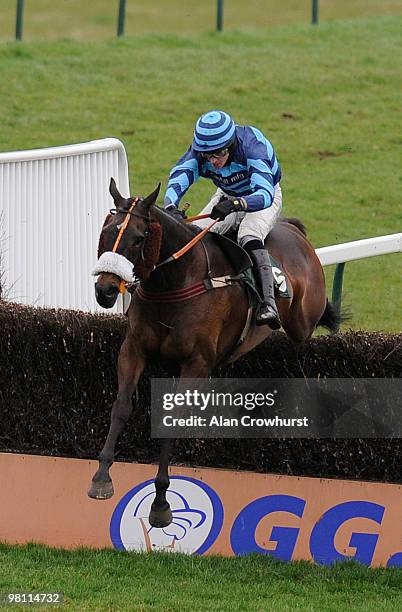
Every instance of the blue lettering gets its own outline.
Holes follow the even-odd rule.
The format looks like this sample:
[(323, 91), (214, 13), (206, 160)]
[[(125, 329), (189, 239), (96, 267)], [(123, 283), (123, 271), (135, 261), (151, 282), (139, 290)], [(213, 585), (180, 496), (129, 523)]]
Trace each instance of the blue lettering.
[[(352, 501), (341, 503), (325, 512), (321, 519), (317, 522), (312, 531), (310, 541), (310, 549), (312, 556), (317, 563), (324, 564), (330, 564), (339, 560), (346, 560), (348, 557), (339, 553), (334, 546), (335, 535), (342, 524), (353, 518), (366, 518), (374, 521), (380, 525), (382, 520), (385, 509), (383, 506), (370, 502), (362, 501)], [(354, 558), (363, 564), (370, 565), (378, 539), (378, 535), (374, 534), (352, 533), (349, 545), (356, 548), (356, 552)]]
[(302, 499), (297, 497), (284, 495), (272, 495), (257, 499), (246, 506), (239, 514), (234, 522), (231, 532), (231, 545), (233, 550), (236, 555), (242, 555), (254, 552), (265, 554), (269, 554), (277, 558), (287, 561), (291, 560), (299, 532), (299, 528), (283, 527), (273, 527), (268, 541), (277, 541), (276, 549), (272, 551), (262, 548), (256, 543), (255, 534), (258, 525), (264, 517), (274, 512), (288, 512), (300, 518), (302, 517), (306, 502)]

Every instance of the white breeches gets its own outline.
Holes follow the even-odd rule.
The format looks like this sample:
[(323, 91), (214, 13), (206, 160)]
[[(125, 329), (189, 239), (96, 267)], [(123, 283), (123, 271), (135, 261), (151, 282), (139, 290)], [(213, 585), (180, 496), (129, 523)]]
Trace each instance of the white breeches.
[[(238, 242), (242, 247), (250, 240), (255, 239), (260, 240), (262, 243), (277, 221), (282, 209), (282, 192), (279, 183), (275, 187), (274, 201), (270, 207), (259, 211), (251, 212), (234, 212), (228, 215), (224, 220), (217, 223), (210, 231), (223, 234), (238, 229)], [(208, 214), (221, 198), (226, 195), (224, 191), (218, 188), (216, 192), (200, 214)], [(211, 219), (201, 219), (193, 223), (203, 229), (211, 223)]]

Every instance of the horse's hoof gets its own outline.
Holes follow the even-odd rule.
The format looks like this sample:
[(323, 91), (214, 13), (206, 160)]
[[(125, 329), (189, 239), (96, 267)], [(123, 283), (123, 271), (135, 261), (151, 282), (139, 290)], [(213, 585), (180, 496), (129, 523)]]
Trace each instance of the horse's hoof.
[(108, 499), (112, 497), (114, 493), (113, 482), (111, 481), (100, 482), (96, 482), (92, 481), (90, 487), (88, 491), (88, 495), (90, 498), (102, 500)]
[(163, 528), (168, 526), (172, 521), (172, 512), (169, 506), (166, 510), (162, 511), (156, 511), (151, 509), (149, 516), (149, 522), (152, 527), (159, 528)]

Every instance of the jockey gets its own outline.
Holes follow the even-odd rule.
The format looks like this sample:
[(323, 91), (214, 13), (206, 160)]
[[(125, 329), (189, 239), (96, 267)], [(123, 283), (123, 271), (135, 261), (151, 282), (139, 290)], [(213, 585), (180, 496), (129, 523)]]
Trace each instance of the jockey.
[[(210, 230), (221, 234), (238, 229), (238, 242), (249, 254), (253, 262), (260, 285), (263, 301), (257, 314), (256, 323), (260, 325), (267, 324), (273, 329), (279, 329), (281, 324), (274, 297), (273, 277), (269, 255), (264, 246), (265, 239), (277, 220), (282, 209), (282, 196), (279, 182), (281, 178), (281, 169), (272, 145), (265, 137), (261, 131), (254, 127), (236, 125), (230, 115), (222, 111), (216, 110), (203, 114), (196, 122), (192, 144), (171, 171), (164, 202), (165, 210), (175, 215), (181, 215), (177, 208), (181, 199), (192, 184), (201, 177), (210, 178), (218, 189), (201, 214), (209, 214), (211, 218), (221, 221)], [(209, 223), (208, 219), (194, 222), (203, 228)]]

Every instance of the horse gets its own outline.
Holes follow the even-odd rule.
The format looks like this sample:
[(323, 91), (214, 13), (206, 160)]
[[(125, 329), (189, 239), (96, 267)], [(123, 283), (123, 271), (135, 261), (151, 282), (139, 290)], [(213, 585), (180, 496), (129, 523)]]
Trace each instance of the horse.
[[(221, 283), (218, 289), (206, 290), (207, 281), (223, 275), (236, 276), (236, 266), (214, 233), (185, 224), (156, 205), (160, 186), (145, 198), (124, 198), (118, 190), (115, 181), (111, 179), (109, 190), (116, 206), (107, 217), (100, 234), (95, 289), (97, 302), (104, 308), (112, 308), (133, 271), (137, 280), (127, 313), (127, 331), (118, 356), (118, 393), (112, 408), (110, 428), (103, 448), (99, 456), (99, 467), (92, 480), (88, 493), (91, 498), (108, 500), (114, 493), (109, 470), (114, 461), (115, 445), (133, 410), (133, 396), (146, 363), (157, 360), (169, 375), (184, 379), (206, 378), (217, 367), (234, 361), (258, 345), (272, 333), (268, 325), (258, 326), (251, 322), (245, 339), (238, 343), (250, 310), (247, 292), (239, 282)], [(289, 338), (298, 343), (308, 339), (319, 324), (336, 333), (340, 320), (336, 308), (327, 300), (323, 269), (301, 223), (295, 219), (281, 219), (267, 236), (266, 245), (290, 282), (291, 294), (289, 299), (276, 298), (283, 329)], [(155, 480), (155, 495), (149, 517), (150, 526), (163, 528), (170, 524), (173, 516), (165, 495), (169, 485), (168, 469), (171, 440), (165, 439), (161, 441), (159, 467)]]

